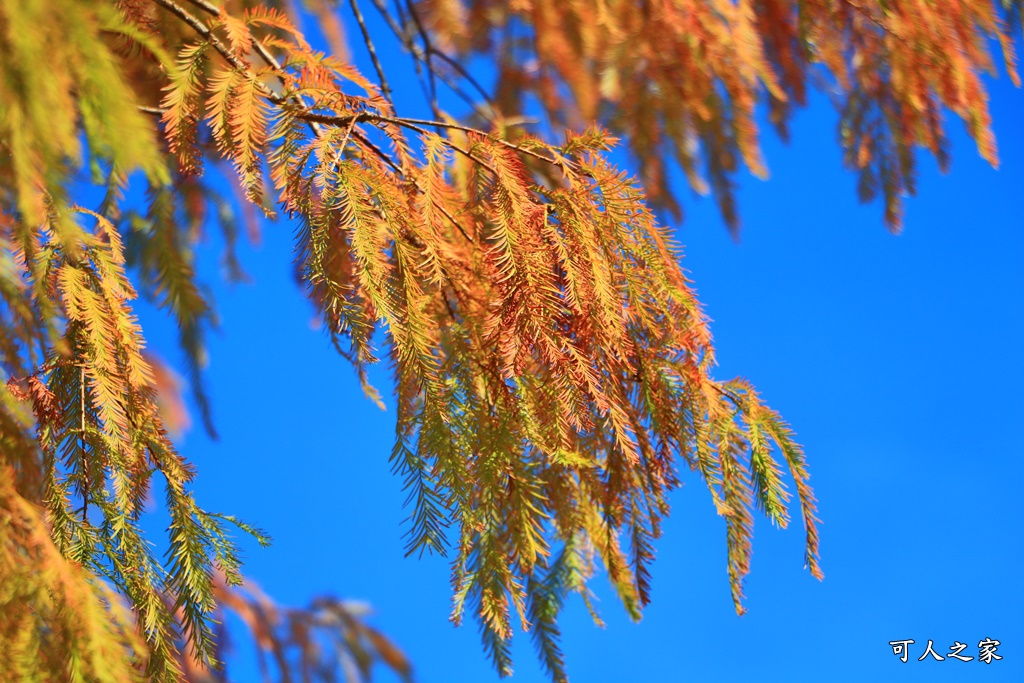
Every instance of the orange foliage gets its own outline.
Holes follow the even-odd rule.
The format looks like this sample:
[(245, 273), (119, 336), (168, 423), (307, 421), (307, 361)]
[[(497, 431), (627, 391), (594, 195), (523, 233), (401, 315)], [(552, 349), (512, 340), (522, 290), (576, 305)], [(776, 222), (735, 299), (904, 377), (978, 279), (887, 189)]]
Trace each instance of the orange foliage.
[[(382, 402), (365, 369), (386, 353), (393, 367), (398, 420), (391, 461), (410, 495), (409, 553), (453, 551), (453, 621), (474, 617), (500, 674), (511, 673), (509, 642), (516, 622), (531, 632), (543, 663), (556, 681), (567, 680), (557, 621), (566, 597), (575, 592), (592, 608), (588, 582), (601, 567), (634, 619), (650, 600), (653, 550), (683, 468), (702, 481), (726, 528), (730, 586), (739, 613), (750, 560), (754, 508), (781, 527), (790, 521), (791, 483), (805, 530), (805, 565), (820, 579), (816, 506), (803, 453), (788, 427), (745, 380), (716, 381), (710, 330), (671, 240), (645, 201), (675, 208), (668, 180), (673, 157), (697, 190), (714, 190), (729, 225), (738, 225), (732, 190), (740, 159), (757, 176), (768, 174), (759, 149), (758, 108), (763, 102), (780, 133), (814, 81), (828, 82), (839, 110), (844, 161), (859, 172), (861, 197), (883, 193), (888, 226), (899, 228), (901, 195), (914, 189), (914, 147), (924, 146), (946, 163), (943, 108), (963, 118), (983, 157), (996, 164), (982, 75), (993, 68), (987, 42), (995, 37), (1014, 78), (1012, 48), (1002, 13), (988, 0), (853, 0), (469, 1), (374, 3), (421, 72), (435, 117), (423, 121), (398, 114), (357, 2), (351, 3), (380, 83), (364, 78), (345, 57), (314, 50), (276, 3), (193, 0), (0, 0), (0, 430), (0, 588), (35, 610), (44, 625), (20, 640), (5, 635), (23, 627), (0, 618), (0, 679), (9, 660), (42, 681), (64, 676), (64, 656), (27, 657), (33, 639), (80, 627), (64, 605), (85, 605), (88, 623), (114, 586), (133, 607), (146, 651), (113, 620), (97, 632), (82, 660), (108, 678), (96, 653), (127, 661), (121, 674), (163, 681), (214, 676), (217, 648), (212, 619), (218, 603), (238, 611), (287, 676), (286, 648), (308, 655), (321, 619), (331, 619), (363, 676), (375, 660), (407, 675), (409, 665), (391, 644), (340, 603), (324, 601), (303, 612), (283, 611), (217, 583), (241, 584), (239, 561), (226, 522), (263, 537), (252, 527), (200, 508), (188, 489), (195, 472), (165, 433), (184, 415), (172, 396), (170, 374), (149, 361), (131, 302), (141, 294), (175, 318), (197, 406), (213, 433), (202, 383), (203, 333), (216, 319), (193, 268), (194, 251), (211, 223), (224, 232), (229, 277), (244, 277), (232, 250), (240, 231), (233, 209), (202, 173), (225, 170), (252, 205), (297, 221), (296, 272), (335, 347), (353, 364), (369, 397)], [(155, 471), (164, 475), (170, 524), (166, 561), (155, 559), (138, 523)], [(72, 197), (86, 160), (104, 197), (95, 210), (81, 209)], [(640, 165), (639, 182), (608, 163), (615, 134), (623, 136)], [(465, 125), (441, 111), (435, 90), (440, 81), (474, 109)], [(479, 52), (494, 57), (499, 77), (491, 93), (462, 64)], [(535, 108), (556, 128), (573, 128), (558, 142), (537, 136), (523, 117)], [(1019, 2), (1008, 2), (1005, 18), (1019, 17)], [(328, 24), (332, 45), (344, 33)], [(129, 196), (129, 180), (147, 191)]]

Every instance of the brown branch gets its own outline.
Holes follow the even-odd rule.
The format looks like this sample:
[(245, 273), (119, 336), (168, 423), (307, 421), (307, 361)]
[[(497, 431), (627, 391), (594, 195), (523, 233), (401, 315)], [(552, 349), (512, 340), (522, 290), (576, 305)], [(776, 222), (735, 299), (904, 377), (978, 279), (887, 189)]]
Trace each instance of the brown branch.
[[(281, 70), (281, 65), (263, 44), (260, 40), (253, 38), (253, 48), (268, 65), (275, 70)], [(186, 0), (193, 5), (212, 15), (217, 17), (221, 16), (223, 10), (213, 5), (205, 0)]]
[[(470, 73), (455, 60), (444, 52), (436, 48), (430, 40), (426, 31), (419, 33), (424, 42), (423, 48), (416, 44), (407, 31), (403, 30), (394, 19), (382, 0), (371, 0), (394, 34), (403, 44), (405, 48), (413, 57), (418, 69), (421, 62), (431, 74), (431, 79), (435, 75), (482, 118), (489, 121), (493, 119), (497, 107), (487, 92)], [(484, 111), (457, 83), (452, 81), (447, 75), (433, 67), (430, 57), (435, 55), (448, 64), (472, 86), (476, 89), (491, 110), (490, 114)], [(436, 116), (439, 111), (435, 102), (432, 103)], [(396, 0), (396, 7), (401, 11), (401, 4)], [(420, 24), (418, 17), (414, 15), (417, 24)], [(404, 14), (401, 21), (405, 22)]]
[(430, 38), (428, 33), (421, 21), (415, 6), (411, 0), (406, 0), (406, 4), (418, 32), (424, 44), (424, 49), (428, 56), (433, 55), (437, 56), (450, 66), (461, 76), (467, 80), (479, 93), (491, 108), (492, 110), (496, 110), (495, 104), (485, 90), (463, 66), (443, 51), (436, 48)]
[[(248, 71), (247, 65), (229, 50), (223, 44), (206, 24), (172, 0), (153, 0), (153, 2), (170, 12), (186, 23), (211, 44), (218, 53), (233, 67), (244, 72)], [(267, 93), (269, 98), (276, 101), (277, 96), (264, 85), (258, 81), (261, 88)]]
[[(190, 25), (193, 29), (210, 42), (213, 46), (231, 66), (245, 73), (254, 80), (265, 97), (277, 105), (281, 105), (289, 100), (280, 96), (250, 73), (247, 64), (238, 58), (223, 45), (208, 26), (172, 0), (152, 0), (157, 4), (163, 7)], [(282, 71), (282, 66), (259, 40), (254, 39), (253, 44), (256, 51), (269, 66), (276, 71)], [(221, 13), (219, 9), (204, 0), (186, 0), (204, 11), (214, 16), (219, 17)], [(308, 105), (299, 97), (295, 96), (290, 100), (299, 103), (304, 110)], [(314, 122), (309, 125), (315, 134), (319, 134), (319, 127)]]
[[(371, 151), (401, 177), (405, 177), (400, 168), (389, 156), (362, 133), (354, 128), (361, 118), (357, 115), (346, 117), (329, 117), (313, 114), (311, 124), (326, 123), (346, 126), (346, 132), (339, 153), (339, 158), (350, 138), (354, 138)], [(458, 229), (469, 242), (475, 243), (475, 241), (445, 207), (434, 202), (435, 207)], [(157, 116), (162, 116), (166, 110), (154, 107), (138, 106), (139, 111)], [(420, 193), (425, 193), (424, 189), (416, 182), (412, 181), (415, 187)], [(472, 156), (472, 158), (479, 163), (487, 163)]]
[(359, 8), (357, 0), (349, 0), (350, 7), (355, 17), (367, 49), (381, 85), (382, 94), (392, 107), (394, 109), (390, 88), (377, 54), (374, 43), (370, 35), (361, 11)]
[[(424, 64), (428, 72), (428, 78), (430, 94), (430, 104), (435, 117), (439, 117), (440, 110), (437, 99), (436, 75), (436, 71), (433, 66), (430, 40), (421, 23), (413, 5), (409, 0), (405, 0), (409, 13), (424, 45), (424, 50), (426, 57)], [(410, 45), (414, 43), (409, 35), (408, 41)]]
[[(423, 126), (436, 127), (477, 134), (490, 139), (498, 144), (517, 152), (522, 153), (554, 166), (561, 166), (560, 162), (529, 149), (503, 139), (493, 137), (484, 131), (472, 127), (441, 121), (387, 116), (370, 112), (361, 112), (345, 116), (335, 116), (316, 113), (317, 112), (300, 112), (297, 117), (305, 120), (332, 125), (346, 126), (352, 118), (367, 122), (376, 122), (387, 123), (403, 127), (421, 134), (429, 133)], [(453, 149), (486, 166), (488, 170), (495, 171), (487, 163), (448, 140), (443, 141)], [(566, 160), (566, 163), (573, 164), (572, 160)]]
[(410, 118), (403, 118), (390, 121), (401, 125), (413, 124), (435, 126), (470, 133), (474, 133), (491, 139), (499, 144), (513, 150), (527, 155), (552, 165), (559, 166), (559, 162), (529, 149), (503, 139), (491, 137), (489, 134), (479, 129), (458, 124)]
[[(311, 123), (324, 123), (347, 126), (353, 115), (360, 121), (378, 121), (401, 126), (423, 134), (428, 132), (419, 126), (430, 126), (470, 132), (489, 137), (485, 132), (471, 127), (431, 120), (392, 117), (364, 112), (344, 117), (324, 115), (309, 111), (306, 104), (299, 99), (303, 109), (296, 117)], [(210, 43), (231, 65), (255, 79), (249, 71), (248, 66), (227, 49), (208, 26), (172, 0), (152, 0), (157, 4), (163, 7), (187, 23)], [(494, 138), (497, 143), (555, 166), (560, 165), (554, 160), (510, 142)], [(256, 80), (257, 84), (266, 98), (279, 106), (289, 100), (276, 94), (260, 81)], [(453, 149), (487, 167), (489, 171), (496, 172), (489, 164), (447, 140), (445, 142)], [(358, 134), (356, 139), (360, 139), (398, 171), (397, 165), (366, 138)], [(213, 10), (213, 6), (203, 0), (186, 0), (209, 12)], [(268, 63), (276, 70), (281, 70), (280, 65), (268, 54)]]
[(745, 404), (744, 400), (733, 392), (726, 389), (721, 386), (715, 381), (711, 381), (711, 386), (720, 394), (731, 401), (736, 407), (737, 411), (741, 411), (745, 410)]
[(389, 156), (384, 152), (363, 133), (355, 128), (353, 131), (353, 137), (369, 148), (370, 150), (396, 172), (400, 176), (404, 176), (401, 167)]
[[(423, 135), (427, 135), (429, 131), (417, 124), (422, 123), (426, 125), (436, 125), (440, 127), (451, 127), (441, 122), (426, 122), (416, 119), (411, 119), (381, 116), (376, 114), (363, 113), (356, 116), (362, 120), (371, 121), (378, 121), (403, 127)], [(443, 142), (452, 149), (486, 168), (493, 174), (497, 176), (497, 171), (485, 160), (475, 155), (470, 151), (463, 148), (449, 140), (441, 138)], [(483, 135), (482, 131), (474, 131), (479, 133)]]
[[(475, 244), (475, 240), (465, 230), (462, 226), (448, 211), (444, 206), (434, 201), (432, 201), (433, 206), (439, 210), (470, 243)], [(419, 192), (425, 193), (418, 183), (414, 181), (414, 185)]]
[[(289, 101), (299, 103), (302, 109), (296, 116), (308, 123), (316, 134), (320, 132), (318, 123), (346, 126), (345, 143), (352, 137), (372, 152), (400, 176), (405, 176), (398, 164), (359, 130), (355, 129), (356, 124), (363, 121), (388, 123), (404, 127), (424, 135), (428, 132), (419, 125), (425, 125), (462, 130), (486, 136), (483, 131), (453, 124), (417, 119), (403, 119), (364, 112), (344, 117), (322, 115), (309, 111), (308, 106), (299, 96), (285, 98), (276, 94), (261, 82), (256, 81), (266, 98), (279, 106)], [(153, 0), (189, 25), (215, 48), (231, 66), (255, 78), (249, 71), (248, 66), (223, 45), (207, 25), (172, 0)], [(371, 39), (355, 0), (350, 0), (380, 79), (383, 93), (390, 103), (390, 89), (384, 76)], [(274, 71), (279, 71), (283, 68), (258, 40), (253, 40), (257, 51)], [(496, 170), (487, 162), (445, 139), (447, 145), (483, 166), (496, 175)], [(476, 243), (444, 206), (434, 203), (435, 207), (450, 221), (469, 242)], [(205, 0), (185, 0), (195, 6), (213, 16), (220, 16), (220, 10)], [(553, 164), (552, 160), (502, 140), (498, 142)], [(165, 110), (141, 105), (139, 111), (155, 115), (162, 115)], [(414, 180), (413, 185), (421, 194), (426, 191)]]
[[(352, 136), (368, 148), (394, 170), (399, 177), (404, 177), (401, 168), (388, 156), (378, 147), (372, 142), (360, 131), (354, 129), (354, 123), (358, 117), (350, 117), (352, 121), (349, 125), (351, 126)], [(475, 243), (475, 241), (443, 206), (435, 202), (434, 206), (439, 209), (444, 216), (449, 220), (470, 243)], [(423, 194), (426, 194), (425, 189), (421, 187), (417, 181), (413, 179), (412, 183), (416, 190)]]

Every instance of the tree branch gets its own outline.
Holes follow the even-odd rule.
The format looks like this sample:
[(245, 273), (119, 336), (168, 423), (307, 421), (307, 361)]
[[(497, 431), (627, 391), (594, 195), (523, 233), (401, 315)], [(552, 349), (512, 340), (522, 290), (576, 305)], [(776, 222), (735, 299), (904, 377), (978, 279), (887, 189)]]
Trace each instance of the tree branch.
[[(229, 50), (223, 44), (206, 24), (172, 0), (153, 0), (154, 3), (162, 7), (184, 21), (212, 45), (217, 52), (232, 66), (240, 71), (247, 72), (247, 65), (239, 59)], [(277, 96), (260, 82), (259, 84), (272, 100)], [(192, 2), (197, 0), (188, 0)]]
[[(431, 75), (431, 80), (435, 75), (482, 118), (489, 121), (493, 120), (497, 107), (487, 92), (469, 72), (450, 56), (434, 46), (425, 30), (418, 33), (424, 43), (423, 47), (418, 46), (395, 20), (382, 0), (371, 0), (394, 34), (402, 42), (406, 49), (413, 57), (418, 67), (421, 62)], [(449, 65), (472, 86), (476, 89), (491, 110), (490, 114), (481, 109), (475, 101), (458, 85), (441, 72), (434, 68), (431, 59), (431, 55), (436, 56)], [(436, 116), (439, 112), (435, 102), (431, 102)], [(396, 8), (401, 12), (401, 0), (396, 0)], [(418, 16), (414, 15), (415, 23), (422, 28)], [(404, 14), (401, 15), (402, 23), (407, 23)]]
[[(253, 48), (268, 65), (275, 70), (281, 70), (281, 65), (263, 44), (260, 40), (253, 38)], [(186, 0), (193, 5), (214, 16), (218, 17), (222, 14), (223, 10), (213, 5), (205, 0)]]
[(349, 4), (355, 17), (361, 32), (365, 44), (381, 85), (382, 94), (394, 110), (394, 105), (391, 94), (391, 90), (378, 57), (373, 40), (370, 35), (361, 11), (358, 6), (357, 0), (349, 0)]
[[(506, 140), (493, 137), (485, 131), (468, 126), (441, 121), (401, 117), (394, 117), (368, 112), (362, 112), (346, 116), (334, 116), (305, 111), (296, 115), (302, 119), (332, 125), (345, 126), (353, 117), (359, 121), (387, 123), (403, 127), (421, 134), (429, 133), (423, 126), (436, 127), (477, 134), (491, 139), (498, 144), (517, 152), (522, 153), (554, 166), (560, 166), (561, 162)], [(485, 165), (493, 172), (493, 168), (448, 140), (443, 140), (449, 147)], [(571, 160), (566, 159), (565, 163), (574, 164)]]

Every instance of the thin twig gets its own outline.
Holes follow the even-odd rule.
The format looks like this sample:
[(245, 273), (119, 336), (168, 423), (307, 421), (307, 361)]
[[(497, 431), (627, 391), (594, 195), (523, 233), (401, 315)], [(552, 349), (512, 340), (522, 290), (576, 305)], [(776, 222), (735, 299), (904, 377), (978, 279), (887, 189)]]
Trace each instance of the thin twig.
[[(479, 115), (484, 120), (492, 121), (497, 107), (484, 88), (473, 78), (471, 74), (455, 60), (444, 52), (438, 49), (425, 36), (425, 43), (423, 47), (415, 43), (407, 31), (402, 29), (391, 14), (382, 0), (371, 0), (396, 37), (401, 40), (405, 48), (413, 57), (418, 69), (420, 62)], [(432, 64), (428, 64), (428, 55), (435, 55), (451, 66), (477, 90), (492, 112), (485, 112), (470, 95), (454, 81), (441, 71), (434, 69)], [(401, 0), (396, 0), (396, 9), (400, 12), (402, 25), (408, 24), (401, 8)], [(435, 116), (439, 115), (435, 108)]]
[(370, 35), (362, 13), (359, 8), (357, 0), (349, 0), (350, 7), (355, 17), (372, 62), (380, 82), (382, 94), (394, 110), (394, 105), (392, 99), (390, 87), (384, 74), (384, 70), (378, 58), (374, 43)]
[(347, 126), (341, 143), (339, 146), (338, 151), (332, 164), (332, 172), (337, 172), (338, 165), (341, 163), (342, 157), (352, 135), (356, 122), (354, 118), (353, 121)]
[(444, 122), (410, 118), (403, 118), (391, 121), (400, 125), (410, 124), (437, 126), (469, 133), (475, 133), (492, 139), (499, 144), (515, 151), (523, 153), (550, 164), (558, 166), (559, 162), (529, 149), (503, 139), (491, 137), (490, 135), (479, 129), (464, 125)]
[[(420, 63), (424, 61), (422, 51), (412, 41), (410, 31), (402, 29), (387, 9), (383, 0), (370, 0), (374, 5), (393, 33), (402, 43), (406, 51), (413, 55), (413, 61), (417, 76), (426, 98), (430, 100), (429, 87), (423, 77), (423, 68)], [(399, 14), (402, 27), (406, 23), (400, 0), (395, 0), (395, 7)]]
[[(427, 130), (423, 128), (414, 120), (381, 116), (373, 114), (356, 115), (363, 120), (377, 120), (403, 127), (423, 135), (429, 134)], [(442, 138), (442, 142), (455, 151), (460, 153), (471, 160), (480, 164), (496, 176), (499, 175), (495, 168), (485, 160), (478, 157), (468, 150), (464, 149), (450, 140)], [(429, 125), (444, 126), (443, 122), (426, 122), (425, 125)]]
[(435, 117), (439, 117), (440, 110), (437, 99), (436, 72), (433, 66), (432, 59), (432, 55), (429, 38), (421, 23), (417, 14), (415, 8), (410, 0), (405, 0), (408, 11), (419, 34), (423, 43), (426, 56), (425, 65), (428, 72), (428, 78), (430, 93), (430, 104)]
[(89, 478), (88, 463), (85, 457), (86, 404), (85, 367), (83, 364), (80, 369), (80, 415), (79, 446), (83, 470), (83, 499), (82, 516), (84, 524), (88, 524), (88, 518), (89, 491), (90, 485)]
[[(373, 152), (391, 166), (399, 176), (403, 176), (399, 167), (377, 147), (358, 131), (354, 131), (357, 121), (357, 117), (352, 117), (350, 122), (346, 128), (345, 133), (336, 158), (332, 164), (332, 168), (336, 169), (350, 138), (354, 137), (362, 143), (370, 147)], [(431, 200), (432, 205), (439, 210), (470, 243), (475, 243), (475, 241), (454, 218), (443, 205)], [(427, 193), (414, 178), (411, 181), (415, 189), (422, 194)]]
[[(185, 22), (210, 43), (213, 48), (233, 67), (243, 72), (247, 71), (247, 65), (229, 50), (223, 44), (206, 24), (172, 0), (153, 0), (153, 2), (167, 10)], [(280, 98), (257, 80), (258, 85), (266, 92), (272, 101), (279, 102)]]
[[(432, 200), (432, 205), (439, 210), (470, 243), (475, 244), (475, 240), (465, 230), (462, 226), (449, 212), (444, 206)], [(414, 181), (414, 185), (418, 191), (425, 194), (424, 189), (419, 186), (418, 182)]]
[(430, 50), (443, 61), (450, 65), (458, 74), (464, 78), (473, 86), (492, 109), (497, 109), (496, 105), (487, 92), (469, 72), (456, 60), (451, 57), (446, 53), (431, 46)]
[[(401, 39), (402, 37), (402, 32), (386, 7), (383, 0), (371, 0), (378, 11), (388, 24), (394, 34)], [(401, 11), (400, 5), (398, 7), (399, 11)]]
[(435, 47), (420, 19), (417, 11), (411, 0), (405, 0), (411, 16), (419, 34), (424, 43), (424, 49), (428, 54), (437, 56), (453, 68), (475, 88), (491, 108), (495, 110), (496, 106), (486, 91), (462, 65), (443, 51)]
[(741, 398), (733, 392), (726, 389), (712, 381), (711, 386), (722, 395), (731, 401), (736, 406), (737, 410), (742, 411), (744, 408), (744, 404)]
[[(280, 70), (281, 67), (279, 63), (262, 43), (262, 42), (254, 38), (253, 43), (253, 48), (265, 62), (275, 70)], [(186, 0), (193, 5), (214, 16), (218, 17), (222, 14), (223, 10), (213, 5), (205, 0)]]
[[(205, 38), (224, 59), (232, 66), (252, 78), (266, 98), (276, 104), (281, 105), (289, 100), (280, 96), (249, 72), (248, 65), (228, 50), (207, 25), (172, 0), (153, 0), (153, 2), (161, 6), (190, 25), (195, 31)], [(259, 55), (276, 71), (281, 71), (281, 65), (265, 47), (258, 40), (254, 40), (254, 47)], [(220, 16), (220, 11), (215, 7), (204, 0), (186, 0), (203, 10), (216, 16)], [(304, 110), (308, 107), (300, 97), (292, 96), (291, 101), (299, 103)], [(308, 122), (315, 135), (321, 131), (317, 123)]]
[[(346, 116), (338, 116), (326, 115), (313, 112), (304, 112), (296, 116), (305, 120), (334, 125), (347, 125), (353, 117), (361, 121), (389, 123), (409, 129), (422, 134), (428, 133), (423, 126), (438, 127), (476, 134), (486, 137), (507, 148), (527, 155), (549, 164), (560, 167), (563, 163), (574, 164), (571, 160), (558, 161), (517, 144), (498, 138), (493, 137), (484, 131), (464, 125), (440, 121), (402, 117), (394, 117), (368, 112), (362, 112)], [(448, 146), (470, 157), (469, 153), (463, 150), (449, 140), (443, 140)]]
[(355, 128), (353, 131), (353, 137), (367, 147), (398, 174), (401, 176), (404, 175), (400, 166), (389, 156), (384, 152), (363, 133)]

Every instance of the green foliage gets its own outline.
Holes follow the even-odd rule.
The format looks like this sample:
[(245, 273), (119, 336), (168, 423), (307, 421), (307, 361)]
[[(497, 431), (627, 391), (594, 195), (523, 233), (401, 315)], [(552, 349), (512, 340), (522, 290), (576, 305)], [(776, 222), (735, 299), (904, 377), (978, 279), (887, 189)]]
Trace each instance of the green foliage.
[(132, 616), (120, 599), (107, 586), (55, 549), (36, 505), (22, 497), (14, 487), (15, 474), (7, 464), (0, 471), (0, 584), (0, 672), (5, 680), (71, 683), (117, 683), (146, 680), (138, 664), (138, 654), (146, 647), (134, 628)]

